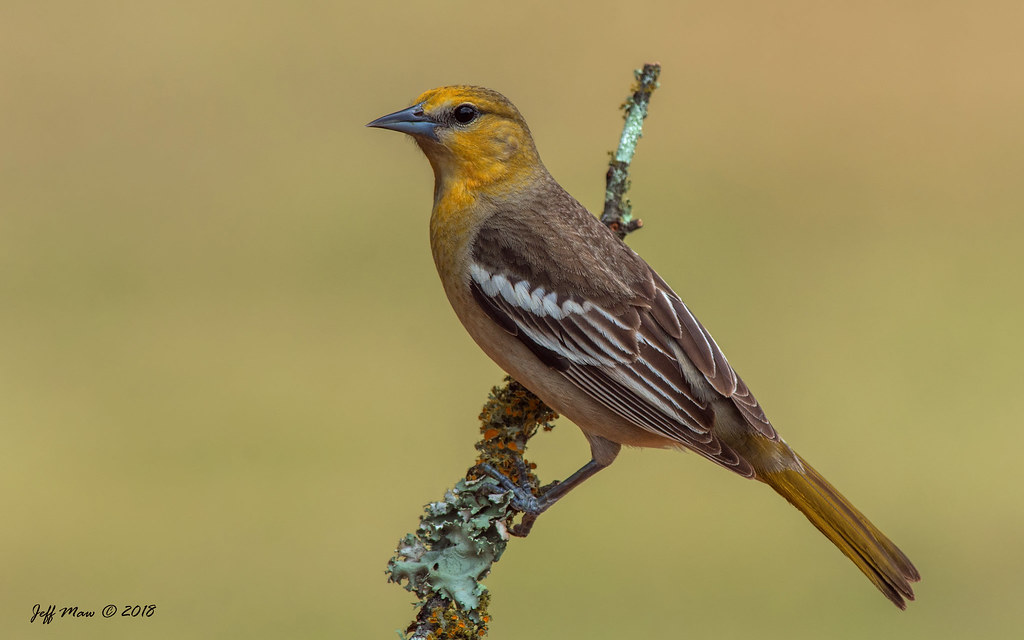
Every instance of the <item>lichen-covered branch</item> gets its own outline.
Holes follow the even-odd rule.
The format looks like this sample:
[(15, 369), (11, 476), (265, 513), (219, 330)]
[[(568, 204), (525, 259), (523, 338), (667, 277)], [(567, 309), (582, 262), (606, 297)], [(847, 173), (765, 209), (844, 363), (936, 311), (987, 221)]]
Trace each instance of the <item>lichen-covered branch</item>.
[[(526, 481), (536, 489), (538, 482), (532, 470), (536, 466), (523, 460), (527, 442), (539, 429), (550, 430), (557, 415), (532, 393), (509, 376), (504, 385), (493, 389), (480, 415), (481, 440), (476, 444), (479, 454), (476, 465), (439, 501), (427, 505), (416, 532), (403, 537), (394, 556), (388, 563), (388, 581), (399, 583), (422, 599), (420, 612), (407, 630), (414, 639), (475, 639), (485, 635), (489, 617), (487, 613), (488, 594), (481, 581), (489, 572), (492, 564), (500, 559), (509, 539), (509, 530), (514, 513), (510, 506), (511, 494), (500, 489), (496, 481), (475, 471), (478, 464), (489, 464), (516, 482)], [(525, 472), (529, 478), (518, 477)]]
[(643, 68), (634, 72), (636, 80), (632, 93), (622, 106), (625, 122), (618, 148), (612, 156), (606, 178), (606, 188), (605, 201), (601, 221), (623, 238), (629, 233), (641, 227), (643, 223), (640, 219), (633, 219), (631, 205), (624, 195), (629, 188), (629, 170), (642, 130), (643, 122), (647, 115), (649, 102), (653, 91), (659, 86), (657, 81), (661, 68), (659, 63), (645, 64)]
[[(476, 463), (441, 500), (427, 505), (416, 532), (404, 535), (387, 567), (388, 580), (399, 584), (420, 598), (418, 615), (401, 636), (409, 640), (478, 639), (487, 634), (489, 593), (481, 582), (504, 552), (516, 513), (511, 504), (511, 493), (503, 491), (495, 480), (477, 471), (481, 464), (489, 465), (519, 485), (528, 484), (536, 496), (541, 492), (534, 465), (523, 458), (529, 439), (540, 430), (550, 430), (557, 415), (521, 384), (506, 376), (505, 385), (493, 389), (480, 415), (481, 440), (475, 445), (479, 453)], [(660, 65), (650, 64), (635, 72), (636, 83), (625, 105), (626, 119), (619, 145), (608, 170), (605, 208), (601, 220), (622, 237), (643, 225), (632, 217), (626, 195), (629, 167), (639, 139), (651, 94), (656, 87)]]

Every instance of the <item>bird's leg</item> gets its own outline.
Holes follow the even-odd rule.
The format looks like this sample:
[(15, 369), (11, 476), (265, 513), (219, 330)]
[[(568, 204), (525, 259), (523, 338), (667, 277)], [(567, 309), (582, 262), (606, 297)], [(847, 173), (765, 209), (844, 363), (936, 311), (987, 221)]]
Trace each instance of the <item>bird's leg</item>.
[(523, 460), (517, 456), (515, 459), (520, 467), (518, 476), (523, 480), (518, 484), (489, 464), (480, 464), (480, 470), (497, 481), (502, 488), (513, 494), (511, 506), (524, 514), (521, 523), (509, 529), (511, 534), (520, 537), (528, 535), (537, 517), (574, 488), (607, 466), (593, 459), (563, 481), (551, 483), (540, 490), (540, 496), (534, 496), (529, 483), (529, 477)]

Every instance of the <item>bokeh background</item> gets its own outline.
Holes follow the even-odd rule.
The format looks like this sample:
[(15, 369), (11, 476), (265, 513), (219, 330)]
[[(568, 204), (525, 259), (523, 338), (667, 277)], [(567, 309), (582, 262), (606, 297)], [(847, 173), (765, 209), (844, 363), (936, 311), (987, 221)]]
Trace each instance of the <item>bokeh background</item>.
[[(795, 511), (762, 486), (740, 480), (691, 455), (627, 450), (615, 465), (543, 517), (528, 541), (515, 540), (490, 578), (494, 638), (1009, 638), (1022, 631), (1024, 503), (1020, 470), (1024, 238), (1024, 6), (1019, 2), (668, 2), (482, 3), (6, 2), (0, 11), (0, 638), (394, 637), (412, 616), (411, 595), (383, 580), (396, 541), (473, 460), (477, 410), (501, 374), (471, 343), (446, 305), (425, 237), (432, 182), (428, 164), (403, 136), (362, 126), (437, 84), (476, 83), (502, 90), (524, 111), (551, 172), (591, 210), (600, 206), (606, 155), (618, 138), (621, 104), (635, 67), (657, 59), (665, 69), (634, 167), (632, 201), (647, 227), (630, 239), (704, 320), (786, 437), (908, 552), (924, 574), (917, 603), (901, 615)], [(544, 479), (562, 478), (587, 459), (585, 442), (568, 422), (530, 449)], [(154, 617), (28, 622), (35, 604), (87, 608), (156, 603)]]

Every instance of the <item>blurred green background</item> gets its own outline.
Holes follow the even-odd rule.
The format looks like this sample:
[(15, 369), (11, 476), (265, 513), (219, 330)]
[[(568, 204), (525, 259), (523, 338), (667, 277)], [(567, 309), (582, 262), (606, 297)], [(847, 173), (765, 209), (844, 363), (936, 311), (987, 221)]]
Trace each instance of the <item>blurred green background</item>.
[[(591, 210), (600, 206), (606, 153), (617, 141), (622, 101), (636, 66), (657, 59), (665, 68), (634, 168), (632, 201), (647, 227), (629, 240), (680, 293), (714, 334), (784, 436), (905, 549), (923, 573), (918, 602), (901, 615), (794, 510), (762, 486), (738, 479), (692, 455), (627, 450), (615, 465), (543, 517), (528, 541), (515, 540), (491, 577), (493, 638), (939, 638), (1010, 637), (1022, 631), (1024, 500), (1020, 473), (1024, 154), (1024, 5), (1018, 2), (678, 2), (476, 3), (6, 2), (0, 12), (0, 638), (392, 637), (412, 616), (411, 595), (384, 580), (384, 567), (399, 536), (414, 528), (422, 504), (440, 496), (472, 462), (478, 409), (501, 374), (466, 337), (443, 297), (426, 244), (432, 177), (414, 144), (363, 124), (439, 84), (476, 83), (502, 90), (524, 111), (551, 172)], [(587, 447), (574, 426), (565, 422), (530, 449), (544, 479), (562, 478), (587, 459)], [(45, 629), (29, 620), (35, 603), (98, 610), (105, 605), (157, 604), (152, 619), (58, 619)]]

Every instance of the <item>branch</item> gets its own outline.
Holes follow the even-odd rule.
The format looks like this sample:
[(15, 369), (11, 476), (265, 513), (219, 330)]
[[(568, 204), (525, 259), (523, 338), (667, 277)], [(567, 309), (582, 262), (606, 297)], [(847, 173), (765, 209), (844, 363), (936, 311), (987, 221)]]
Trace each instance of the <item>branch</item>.
[(652, 93), (659, 86), (657, 81), (661, 68), (659, 63), (644, 64), (643, 69), (634, 72), (636, 82), (633, 87), (633, 92), (622, 106), (625, 122), (618, 148), (610, 161), (606, 179), (606, 188), (605, 201), (601, 221), (618, 234), (621, 239), (643, 225), (642, 220), (633, 218), (631, 203), (624, 197), (630, 186), (629, 177), (629, 170), (648, 110), (648, 106)]
[[(529, 439), (541, 429), (550, 430), (557, 415), (534, 394), (508, 376), (503, 387), (494, 387), (480, 415), (482, 439), (475, 445), (479, 453), (476, 463), (441, 501), (427, 504), (416, 532), (404, 535), (387, 567), (388, 581), (398, 583), (420, 598), (418, 615), (401, 637), (408, 640), (475, 639), (485, 636), (490, 618), (487, 612), (489, 593), (480, 580), (487, 576), (506, 548), (516, 512), (511, 506), (511, 493), (502, 491), (495, 480), (476, 471), (480, 464), (489, 464), (518, 484), (528, 482), (535, 495), (542, 494), (534, 465), (523, 458)], [(626, 120), (619, 144), (608, 169), (605, 206), (601, 220), (622, 238), (643, 224), (633, 217), (625, 193), (629, 186), (628, 172), (641, 132), (651, 94), (656, 87), (660, 64), (648, 64), (635, 72), (636, 84), (623, 106)]]

